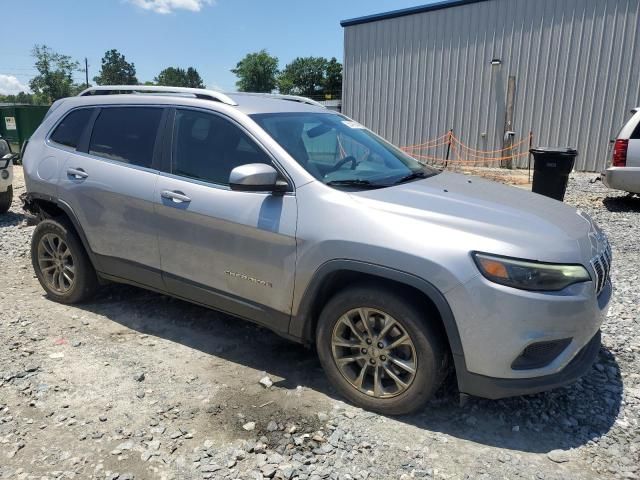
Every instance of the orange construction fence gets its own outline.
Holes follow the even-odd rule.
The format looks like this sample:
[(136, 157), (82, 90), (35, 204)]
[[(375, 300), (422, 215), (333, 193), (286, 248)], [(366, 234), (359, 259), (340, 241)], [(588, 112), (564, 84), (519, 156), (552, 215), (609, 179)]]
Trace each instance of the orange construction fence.
[[(480, 150), (471, 147), (463, 143), (451, 130), (435, 138), (419, 144), (404, 146), (400, 148), (410, 155), (417, 159), (437, 163), (450, 164), (477, 165), (491, 163), (498, 163), (512, 161), (529, 155), (529, 149), (531, 148), (533, 137), (532, 131), (526, 136), (506, 147), (500, 149), (490, 150)], [(428, 152), (440, 147), (446, 147), (447, 154), (443, 157)], [(523, 145), (527, 146), (526, 151), (520, 151)]]

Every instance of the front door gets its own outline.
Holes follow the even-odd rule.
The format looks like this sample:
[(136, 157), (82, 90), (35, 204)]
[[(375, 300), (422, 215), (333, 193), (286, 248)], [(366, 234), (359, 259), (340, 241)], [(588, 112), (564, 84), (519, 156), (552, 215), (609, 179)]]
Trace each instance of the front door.
[(161, 262), (165, 284), (172, 293), (267, 325), (275, 329), (286, 331), (291, 308), (295, 269), (297, 208), (295, 194), (275, 195), (268, 193), (232, 191), (228, 185), (229, 173), (237, 166), (252, 163), (272, 163), (269, 156), (238, 124), (223, 116), (211, 112), (192, 109), (176, 109), (173, 122), (170, 172), (160, 174), (156, 191), (156, 208)]

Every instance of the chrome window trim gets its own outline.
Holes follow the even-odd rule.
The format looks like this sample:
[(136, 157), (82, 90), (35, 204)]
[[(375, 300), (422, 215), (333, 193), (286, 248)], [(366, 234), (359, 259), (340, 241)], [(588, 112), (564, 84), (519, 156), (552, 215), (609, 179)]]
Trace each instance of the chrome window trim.
[[(228, 185), (220, 184), (182, 176), (171, 173), (160, 171), (156, 172), (161, 176), (167, 178), (203, 186), (236, 193), (242, 193), (261, 194), (267, 196), (273, 196), (275, 193), (268, 191), (235, 191)], [(295, 196), (295, 189), (294, 191), (277, 193), (278, 196)]]
[(161, 173), (159, 170), (147, 167), (137, 165), (103, 157), (91, 154), (87, 152), (81, 152), (76, 150), (72, 150), (71, 153), (87, 158), (94, 160), (108, 163), (126, 167), (145, 172), (157, 174)]

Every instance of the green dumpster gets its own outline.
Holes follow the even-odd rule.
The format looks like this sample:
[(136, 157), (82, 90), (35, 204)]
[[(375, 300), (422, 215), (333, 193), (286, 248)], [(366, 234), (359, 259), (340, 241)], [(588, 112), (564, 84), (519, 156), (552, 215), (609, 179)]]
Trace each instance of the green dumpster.
[(30, 138), (30, 137), (40, 124), (49, 108), (48, 106), (23, 105), (0, 105), (0, 135), (15, 146), (14, 151), (20, 151), (24, 142)]

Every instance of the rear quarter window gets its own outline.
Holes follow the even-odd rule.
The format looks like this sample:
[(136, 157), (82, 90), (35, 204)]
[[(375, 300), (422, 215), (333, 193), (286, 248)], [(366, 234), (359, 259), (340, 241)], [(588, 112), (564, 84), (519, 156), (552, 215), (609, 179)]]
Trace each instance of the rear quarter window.
[(84, 108), (80, 109), (74, 110), (67, 114), (54, 130), (50, 137), (50, 140), (58, 144), (73, 148), (77, 148), (80, 139), (90, 119), (93, 112), (93, 108)]

